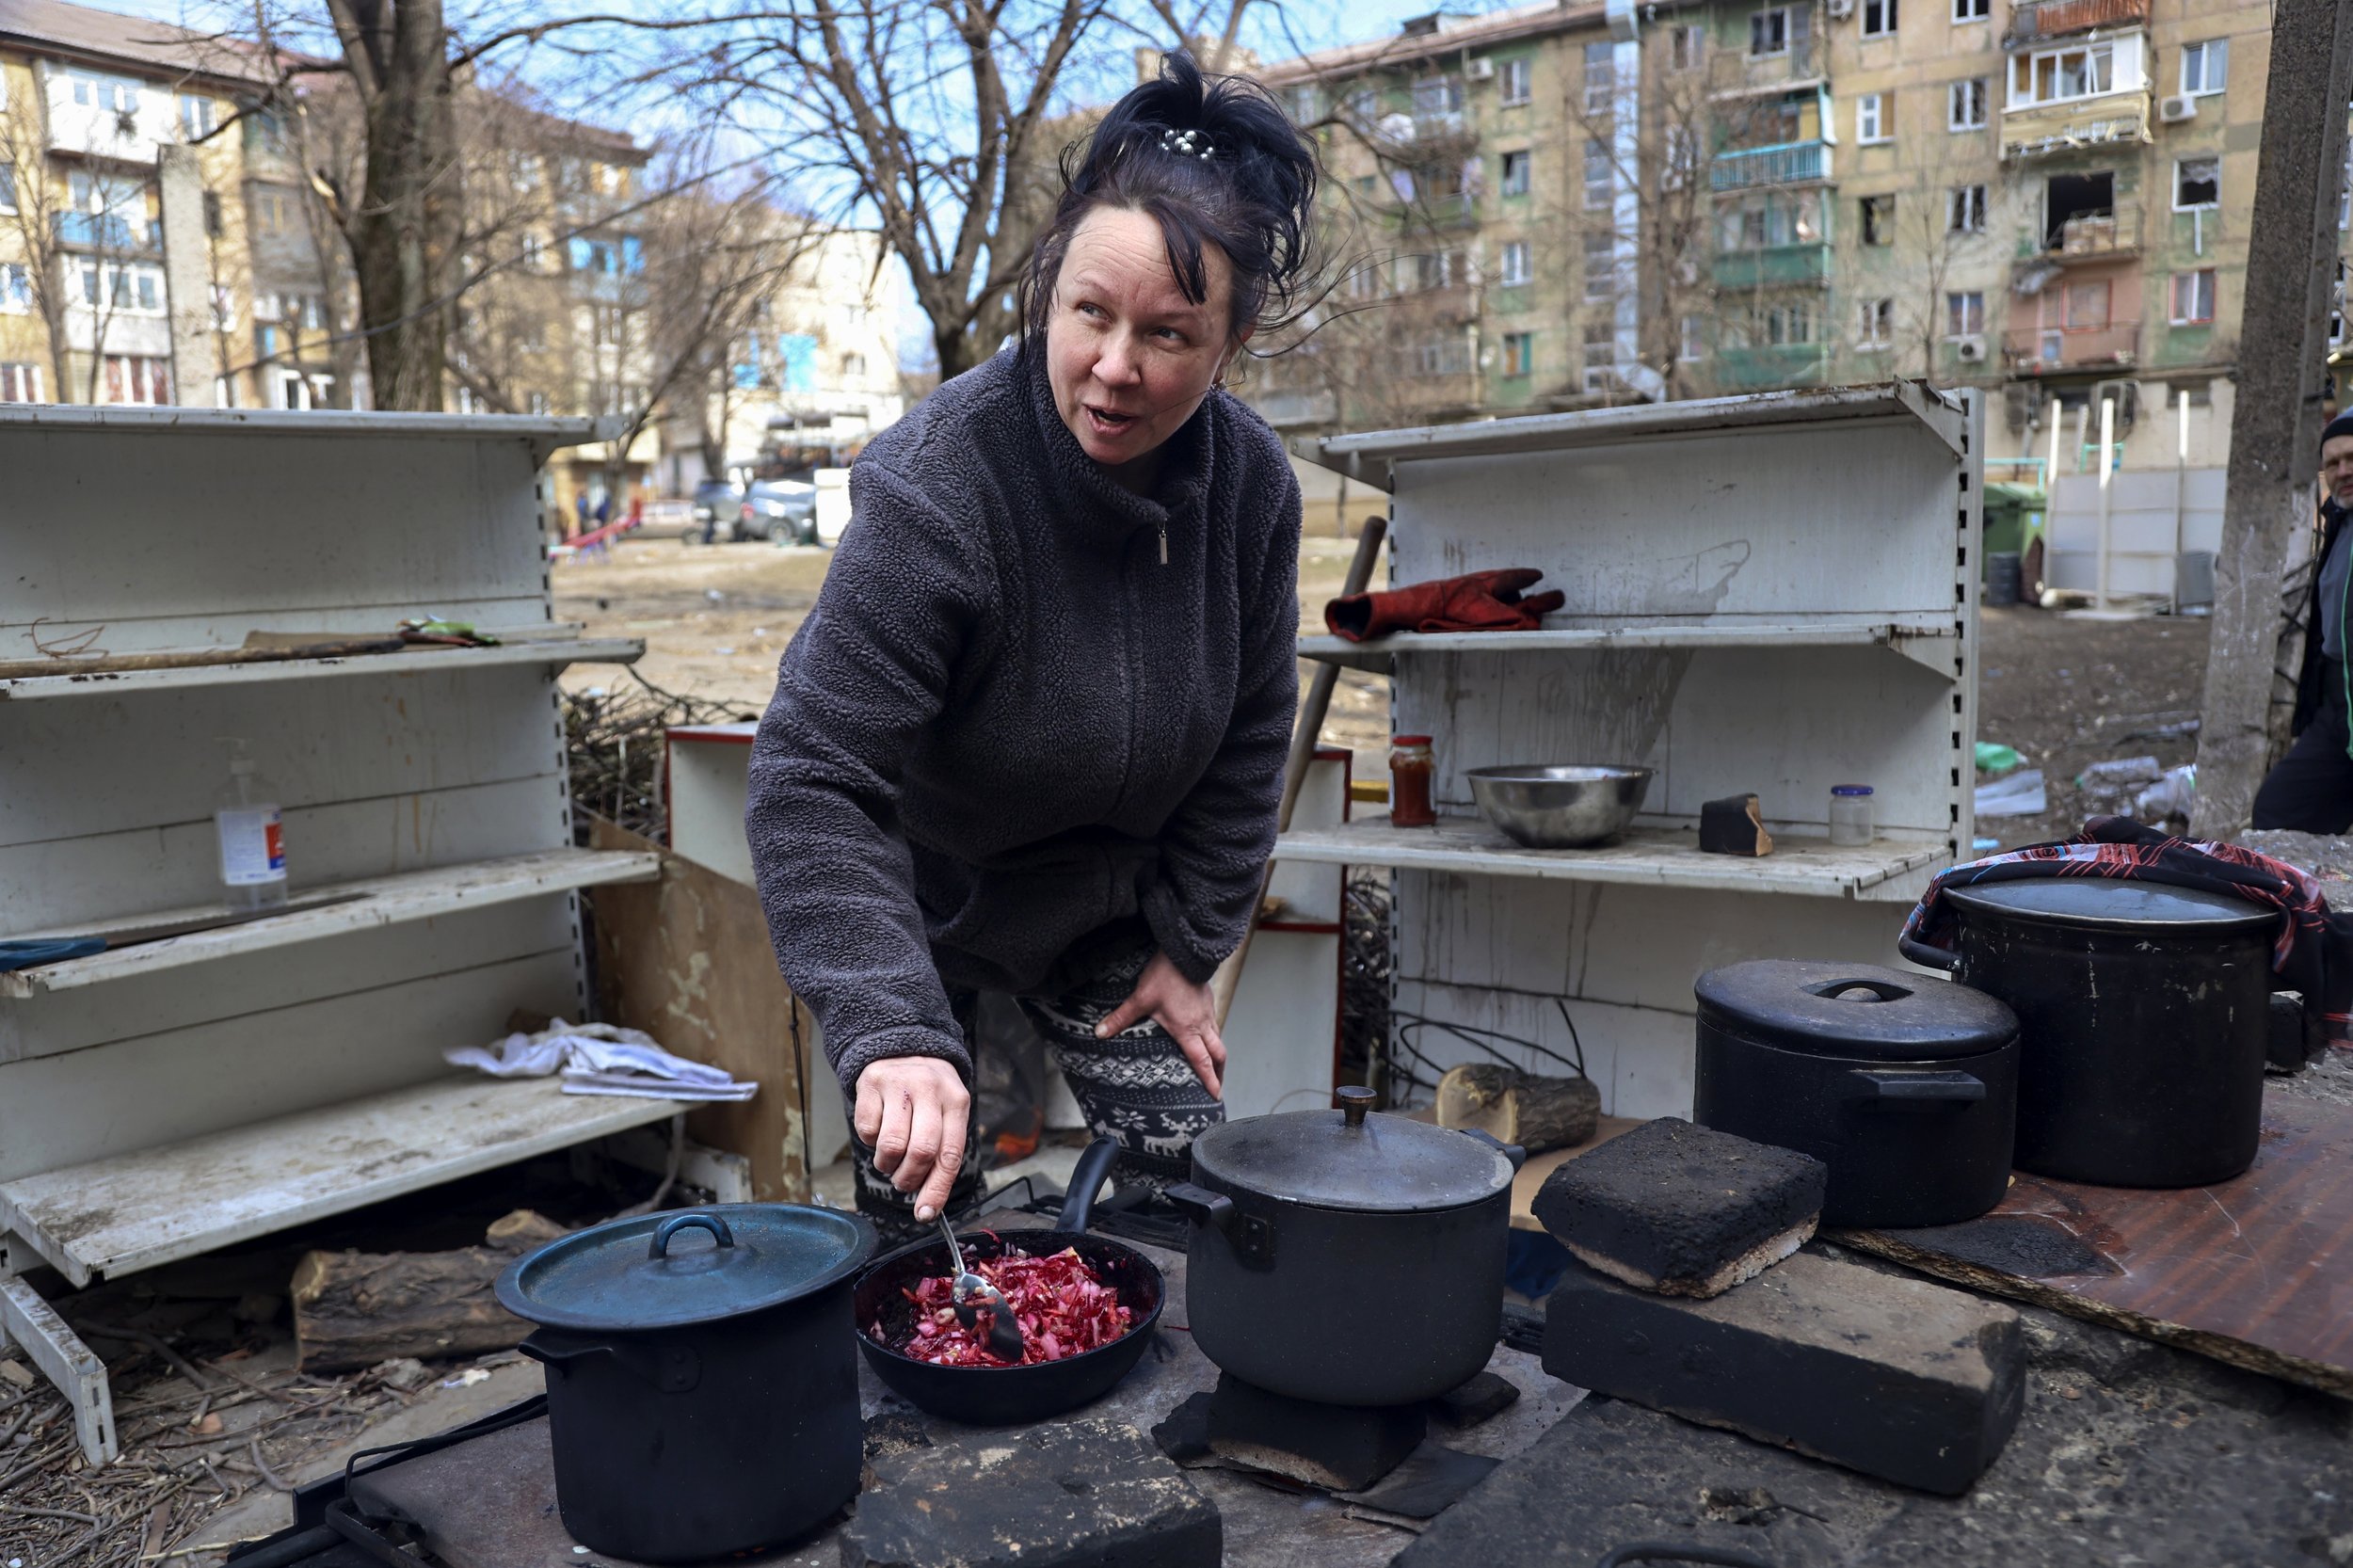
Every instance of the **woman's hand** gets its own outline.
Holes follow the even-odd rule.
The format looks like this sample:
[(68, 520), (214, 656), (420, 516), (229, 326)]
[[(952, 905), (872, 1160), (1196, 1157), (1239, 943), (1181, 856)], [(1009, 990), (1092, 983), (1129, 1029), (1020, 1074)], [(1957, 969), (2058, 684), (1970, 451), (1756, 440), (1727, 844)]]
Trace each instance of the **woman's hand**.
[(1097, 1039), (1109, 1038), (1149, 1017), (1176, 1041), (1210, 1095), (1221, 1097), (1221, 1080), (1226, 1055), (1216, 1023), (1216, 1008), (1209, 984), (1190, 982), (1165, 954), (1157, 952), (1145, 966), (1128, 998), (1096, 1027)]
[(947, 1061), (932, 1057), (909, 1056), (878, 1059), (860, 1071), (856, 1087), (854, 1128), (859, 1141), (873, 1150), (873, 1165), (900, 1192), (916, 1192), (915, 1219), (925, 1224), (937, 1218), (966, 1157), (970, 1096), (956, 1068)]

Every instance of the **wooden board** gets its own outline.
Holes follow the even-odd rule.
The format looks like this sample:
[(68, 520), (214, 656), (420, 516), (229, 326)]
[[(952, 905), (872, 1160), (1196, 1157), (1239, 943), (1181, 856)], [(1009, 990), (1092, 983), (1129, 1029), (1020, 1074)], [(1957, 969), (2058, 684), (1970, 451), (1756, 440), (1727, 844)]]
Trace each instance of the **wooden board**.
[(1335, 827), (1294, 830), (1278, 838), (1276, 859), (1389, 866), (1414, 870), (1639, 886), (1849, 898), (1918, 870), (1949, 863), (1945, 844), (1882, 840), (1859, 848), (1833, 847), (1825, 840), (1776, 836), (1774, 854), (1755, 859), (1701, 853), (1694, 829), (1637, 824), (1612, 843), (1587, 849), (1538, 850), (1520, 846), (1480, 817), (1441, 817), (1433, 828), (1398, 828), (1383, 816)]
[(696, 1142), (749, 1159), (755, 1196), (760, 1202), (808, 1200), (805, 1094), (835, 1092), (829, 1071), (805, 1087), (803, 1052), (815, 1038), (814, 1023), (778, 973), (757, 890), (600, 820), (590, 840), (594, 849), (659, 855), (662, 869), (656, 882), (604, 887), (590, 894), (598, 943), (598, 973), (603, 1016), (609, 1021), (643, 1030), (677, 1055), (720, 1067), (760, 1085), (752, 1101), (697, 1108), (688, 1119), (688, 1132)]
[[(353, 901), (125, 948), (37, 968), (0, 973), (0, 998), (27, 998), (360, 931), (435, 918), (545, 894), (603, 884), (648, 880), (659, 873), (659, 857), (648, 854), (600, 853), (560, 849), (401, 875), (306, 888), (302, 898), (360, 895)], [(159, 923), (212, 912), (214, 906), (104, 921), (72, 935), (104, 935), (107, 927)]]
[(1513, 1229), (1543, 1233), (1545, 1228), (1532, 1214), (1533, 1199), (1550, 1175), (1561, 1165), (1643, 1124), (1644, 1118), (1606, 1115), (1599, 1118), (1593, 1136), (1582, 1144), (1548, 1151), (1529, 1158), (1516, 1175), (1513, 1184), (1511, 1224)]
[(23, 1236), (74, 1284), (149, 1268), (667, 1117), (686, 1108), (667, 1099), (563, 1095), (555, 1079), (501, 1080), (471, 1074), (256, 1123), (220, 1133), (0, 1182), (0, 1225)]
[(2353, 1398), (2353, 1110), (2273, 1094), (2266, 1097), (2262, 1145), (2253, 1169), (2230, 1182), (2183, 1191), (2098, 1188), (2019, 1173), (2001, 1207), (1979, 1220), (1935, 1229), (1841, 1232), (1838, 1239), (1937, 1276), (2097, 1321), (2338, 1395)]

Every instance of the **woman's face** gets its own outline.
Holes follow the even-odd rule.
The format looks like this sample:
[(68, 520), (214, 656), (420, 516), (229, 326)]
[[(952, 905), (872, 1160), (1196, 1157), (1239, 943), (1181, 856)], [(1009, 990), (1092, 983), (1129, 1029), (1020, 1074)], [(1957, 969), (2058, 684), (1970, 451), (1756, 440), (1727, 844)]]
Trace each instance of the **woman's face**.
[(1141, 212), (1105, 207), (1091, 212), (1073, 233), (1061, 266), (1045, 340), (1049, 380), (1059, 414), (1086, 455), (1112, 470), (1134, 472), (1189, 420), (1213, 384), (1229, 351), (1247, 338), (1229, 339), (1231, 265), (1214, 246), (1203, 250), (1209, 298), (1199, 304), (1188, 299), (1171, 269), (1157, 220)]

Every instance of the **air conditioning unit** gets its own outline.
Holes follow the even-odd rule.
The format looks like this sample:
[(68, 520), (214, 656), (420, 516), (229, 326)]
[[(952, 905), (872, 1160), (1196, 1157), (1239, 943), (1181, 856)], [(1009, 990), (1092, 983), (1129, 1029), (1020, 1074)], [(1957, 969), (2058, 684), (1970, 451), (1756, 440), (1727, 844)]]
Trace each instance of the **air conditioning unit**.
[(2194, 120), (2198, 112), (2197, 99), (2193, 95), (2183, 94), (2164, 97), (2160, 102), (2159, 119), (2166, 123), (2178, 123)]
[(1472, 60), (1468, 64), (1466, 73), (1469, 80), (1479, 82), (1492, 80), (1496, 73), (1496, 64), (1491, 58), (1480, 57)]
[(1955, 340), (1956, 358), (1964, 362), (1980, 362), (1985, 360), (1987, 351), (1984, 337), (1975, 335), (1961, 337)]
[(1827, 0), (1826, 8), (1828, 15), (1833, 20), (1843, 20), (1851, 16), (1854, 8), (1854, 0)]

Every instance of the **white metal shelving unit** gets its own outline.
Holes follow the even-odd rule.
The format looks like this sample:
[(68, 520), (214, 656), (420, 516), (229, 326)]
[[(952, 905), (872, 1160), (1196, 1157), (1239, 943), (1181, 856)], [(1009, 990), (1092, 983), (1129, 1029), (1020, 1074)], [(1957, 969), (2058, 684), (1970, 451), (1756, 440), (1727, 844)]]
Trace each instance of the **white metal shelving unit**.
[[(115, 1448), (104, 1370), (21, 1275), (44, 1263), (81, 1287), (673, 1115), (670, 1100), (565, 1096), (552, 1080), (503, 1081), (452, 1074), (440, 1051), (495, 1038), (515, 1011), (584, 1016), (577, 889), (658, 875), (658, 856), (573, 849), (556, 673), (568, 663), (633, 661), (643, 645), (553, 623), (540, 523), (539, 468), (556, 447), (596, 438), (591, 421), (13, 407), (0, 411), (0, 664), (55, 658), (57, 673), (0, 680), (0, 937), (104, 934), (220, 909), (211, 813), (228, 769), (222, 736), (245, 738), (284, 810), (293, 906), (266, 919), (0, 975), (0, 1341), (19, 1340), (73, 1401), (85, 1452), (101, 1462)], [(498, 646), (111, 672), (76, 665), (93, 655), (237, 649), (251, 632), (366, 637), (430, 614), (496, 632)]]
[[(1298, 454), (1391, 493), (1391, 580), (1401, 584), (1497, 568), (1537, 567), (1568, 601), (1536, 632), (1302, 639), (1301, 655), (1392, 674), (1394, 728), (1434, 737), (1439, 826), (1401, 830), (1381, 818), (1282, 837), (1279, 858), (1394, 868), (1394, 1004), (1422, 1076), (1477, 1054), (1446, 1026), (1518, 1039), (1586, 1062), (1612, 1114), (1689, 1114), (1692, 1087), (1694, 979), (1706, 968), (1750, 957), (1839, 957), (1892, 964), (1902, 910), (1971, 840), (1981, 427), (1975, 405), (1905, 382), (1301, 440)], [(1536, 851), (1517, 846), (1476, 814), (1465, 770), (1513, 762), (1632, 762), (1656, 769), (1641, 816), (1619, 841), (1593, 850)], [(1701, 854), (1694, 830), (1703, 801), (1757, 793), (1777, 850), (1760, 860)], [(1865, 849), (1827, 843), (1830, 787), (1848, 781), (1874, 786), (1879, 840)]]

